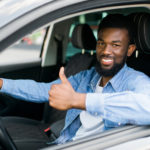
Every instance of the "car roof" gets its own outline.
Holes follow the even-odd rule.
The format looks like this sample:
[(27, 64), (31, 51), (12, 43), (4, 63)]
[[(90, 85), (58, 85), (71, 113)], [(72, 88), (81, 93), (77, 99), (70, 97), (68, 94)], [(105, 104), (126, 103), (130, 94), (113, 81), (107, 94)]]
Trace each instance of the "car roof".
[(0, 6), (0, 18), (1, 22), (0, 23), (0, 27), (4, 26), (4, 25), (13, 20), (19, 16), (20, 16), (31, 10), (35, 9), (35, 8), (45, 4), (48, 2), (54, 1), (52, 0), (43, 0), (45, 1), (39, 0), (31, 0), (29, 1), (25, 0), (21, 0), (21, 2), (18, 0), (4, 0), (6, 1), (1, 1)]
[[(59, 8), (64, 7), (63, 3), (64, 4), (69, 5), (80, 2), (85, 1), (85, 0), (54, 0), (23, 0), (19, 1), (21, 0), (5, 0), (0, 2), (0, 28), (1, 28), (10, 22), (23, 15), (40, 7), (51, 3), (57, 3), (57, 6), (59, 6)], [(52, 7), (53, 10), (58, 9), (58, 7)]]

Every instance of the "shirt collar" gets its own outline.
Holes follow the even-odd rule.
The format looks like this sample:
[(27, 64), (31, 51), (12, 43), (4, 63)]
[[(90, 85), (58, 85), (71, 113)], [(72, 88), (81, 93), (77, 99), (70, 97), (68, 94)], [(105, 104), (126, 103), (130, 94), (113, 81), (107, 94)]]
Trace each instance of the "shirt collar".
[(95, 91), (96, 85), (99, 80), (101, 76), (98, 74), (96, 70), (95, 69), (95, 73), (90, 83), (90, 85), (93, 91)]
[(128, 68), (126, 64), (125, 64), (121, 70), (112, 78), (109, 82), (117, 93), (117, 91), (120, 91), (120, 89), (123, 89), (121, 88), (123, 84), (122, 81), (125, 81), (123, 79), (126, 71), (127, 71)]
[[(116, 92), (119, 91), (119, 90), (121, 87), (124, 76), (125, 73), (128, 68), (126, 64), (125, 64), (121, 70), (105, 85), (107, 86), (109, 82), (113, 88)], [(95, 73), (96, 72), (91, 81), (91, 84), (90, 84), (93, 91), (95, 90), (97, 82), (98, 82), (101, 77), (96, 71), (95, 69)]]

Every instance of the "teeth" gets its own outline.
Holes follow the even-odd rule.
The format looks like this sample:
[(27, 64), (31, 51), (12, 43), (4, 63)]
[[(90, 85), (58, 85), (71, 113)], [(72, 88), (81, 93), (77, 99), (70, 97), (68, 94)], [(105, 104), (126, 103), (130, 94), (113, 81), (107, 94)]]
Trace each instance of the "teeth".
[(103, 61), (107, 62), (111, 62), (113, 60), (107, 59), (103, 59)]

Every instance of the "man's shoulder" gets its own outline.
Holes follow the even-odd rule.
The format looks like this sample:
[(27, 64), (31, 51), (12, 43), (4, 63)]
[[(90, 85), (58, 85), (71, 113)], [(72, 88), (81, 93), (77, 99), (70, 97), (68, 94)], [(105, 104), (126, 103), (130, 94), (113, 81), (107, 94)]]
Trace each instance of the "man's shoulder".
[(89, 69), (81, 71), (77, 74), (75, 75), (82, 75), (83, 77), (86, 76), (91, 76), (97, 74), (96, 69), (95, 71), (95, 67), (92, 67)]
[(138, 77), (142, 76), (146, 78), (148, 78), (150, 77), (143, 72), (135, 69), (127, 66), (127, 72), (126, 70), (127, 75), (132, 75), (130, 76)]
[(140, 82), (144, 83), (148, 82), (149, 84), (150, 80), (149, 76), (144, 73), (144, 72), (137, 70), (136, 70), (132, 68), (128, 67), (126, 73), (126, 77), (131, 81), (133, 82), (131, 83), (137, 83), (135, 84), (140, 83), (142, 83)]
[(91, 67), (90, 69), (86, 70), (80, 72), (74, 76), (72, 77), (75, 79), (79, 82), (82, 83), (80, 82), (84, 83), (82, 82), (87, 83), (88, 83), (92, 81), (93, 80), (97, 80), (98, 77), (99, 79), (99, 75), (96, 70), (95, 67)]
[(97, 73), (95, 69), (95, 67), (91, 67), (90, 69), (81, 71), (78, 73), (74, 75), (69, 77), (69, 80), (72, 81), (72, 79), (76, 81), (80, 82), (84, 79), (88, 80), (88, 81), (92, 79), (93, 77), (97, 75)]
[(149, 93), (150, 85), (150, 80), (149, 76), (148, 76), (144, 73), (142, 72), (129, 67), (128, 68), (126, 75), (126, 80), (124, 77), (124, 82), (126, 82), (126, 86), (128, 90), (139, 92), (144, 93)]

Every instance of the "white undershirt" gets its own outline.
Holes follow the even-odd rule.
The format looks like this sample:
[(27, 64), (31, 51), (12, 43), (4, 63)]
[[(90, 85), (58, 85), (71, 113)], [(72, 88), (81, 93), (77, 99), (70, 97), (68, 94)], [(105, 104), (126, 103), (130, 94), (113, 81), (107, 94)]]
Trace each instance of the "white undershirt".
[[(104, 126), (102, 118), (100, 116), (92, 115), (86, 111), (82, 111), (80, 114), (81, 127), (78, 130), (73, 138), (73, 140), (81, 139), (81, 138), (95, 134), (102, 131)], [(96, 93), (102, 93), (103, 87), (100, 87), (98, 83), (96, 86), (95, 94)]]

